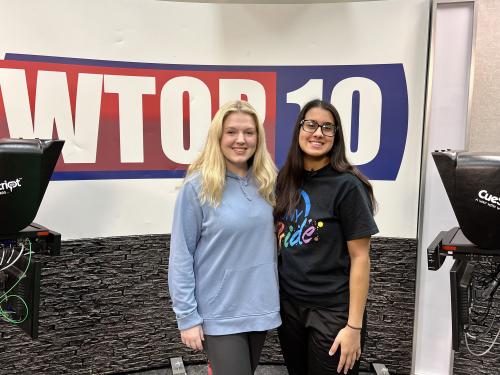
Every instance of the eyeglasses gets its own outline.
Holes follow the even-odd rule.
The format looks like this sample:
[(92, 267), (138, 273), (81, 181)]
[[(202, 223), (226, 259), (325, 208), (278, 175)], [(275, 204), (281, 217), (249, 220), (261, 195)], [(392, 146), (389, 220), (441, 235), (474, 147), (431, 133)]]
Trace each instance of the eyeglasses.
[(321, 127), (321, 131), (324, 136), (333, 137), (336, 131), (336, 125), (332, 123), (327, 123), (327, 122), (320, 125), (317, 121), (313, 120), (307, 120), (305, 119), (300, 122), (300, 124), (303, 130), (309, 133), (313, 133), (318, 129), (316, 128)]

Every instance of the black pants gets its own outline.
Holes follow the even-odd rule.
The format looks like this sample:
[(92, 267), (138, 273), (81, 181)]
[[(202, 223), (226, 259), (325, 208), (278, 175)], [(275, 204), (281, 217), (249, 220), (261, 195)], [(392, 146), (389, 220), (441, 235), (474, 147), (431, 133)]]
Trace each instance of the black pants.
[[(306, 307), (287, 299), (281, 299), (281, 312), (282, 324), (278, 329), (279, 338), (285, 362), (289, 375), (318, 375), (337, 374), (337, 368), (340, 357), (340, 347), (332, 357), (328, 354), (338, 332), (347, 325), (348, 311), (335, 311), (326, 309)], [(365, 315), (361, 337), (361, 348), (363, 348), (366, 332), (366, 317)], [(359, 361), (355, 362), (354, 368), (347, 373), (353, 375), (359, 374)]]
[(213, 375), (252, 375), (257, 367), (265, 340), (267, 332), (248, 332), (236, 334), (216, 336), (209, 335), (205, 335), (204, 346), (213, 371)]

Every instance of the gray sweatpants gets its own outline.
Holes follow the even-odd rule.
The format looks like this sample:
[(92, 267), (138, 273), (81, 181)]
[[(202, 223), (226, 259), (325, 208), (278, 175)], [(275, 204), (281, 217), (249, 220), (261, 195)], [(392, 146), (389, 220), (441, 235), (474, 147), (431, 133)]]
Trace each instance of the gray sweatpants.
[(253, 375), (257, 367), (265, 340), (267, 332), (247, 332), (235, 334), (217, 336), (205, 335), (204, 346), (213, 371), (213, 375)]

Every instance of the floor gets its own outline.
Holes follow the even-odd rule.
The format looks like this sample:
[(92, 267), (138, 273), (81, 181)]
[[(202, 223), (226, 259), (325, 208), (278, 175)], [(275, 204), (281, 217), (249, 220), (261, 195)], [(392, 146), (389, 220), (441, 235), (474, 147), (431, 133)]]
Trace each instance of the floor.
[[(287, 369), (283, 366), (273, 365), (259, 365), (254, 375), (288, 375)], [(207, 375), (207, 365), (192, 365), (186, 367), (187, 375)], [(172, 372), (170, 368), (165, 369), (150, 370), (141, 372), (134, 372), (133, 375), (172, 375)], [(375, 372), (360, 372), (359, 375), (368, 375), (375, 374)]]
[[(288, 373), (285, 367), (281, 366), (271, 365), (261, 365), (256, 369), (255, 375), (287, 375)], [(207, 365), (192, 365), (186, 367), (187, 375), (207, 375)], [(165, 369), (150, 370), (142, 372), (134, 372), (133, 375), (172, 375), (172, 372), (170, 368)]]

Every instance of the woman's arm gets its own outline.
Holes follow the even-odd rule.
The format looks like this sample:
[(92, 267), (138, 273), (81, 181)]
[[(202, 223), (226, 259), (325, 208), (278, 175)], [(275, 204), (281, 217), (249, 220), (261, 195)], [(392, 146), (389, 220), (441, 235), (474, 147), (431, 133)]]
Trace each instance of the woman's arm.
[(197, 310), (197, 302), (195, 296), (195, 287), (194, 256), (201, 233), (202, 211), (195, 189), (191, 184), (186, 183), (180, 192), (176, 202), (174, 213), (170, 246), (170, 251), (168, 277), (169, 288), (174, 310), (181, 335), (182, 343), (194, 349), (202, 349), (203, 332), (201, 328), (202, 319)]
[(350, 295), (348, 324), (354, 327), (362, 328), (363, 318), (368, 292), (369, 285), (370, 263), (369, 253), (370, 243), (370, 237), (367, 237), (350, 241), (347, 242), (351, 263), (349, 282)]
[(370, 266), (369, 252), (370, 244), (370, 237), (363, 238), (349, 241), (347, 243), (351, 264), (349, 280), (350, 297), (349, 302), (349, 312), (348, 321), (346, 327), (340, 330), (330, 350), (330, 355), (334, 355), (340, 344), (341, 350), (341, 354), (337, 371), (347, 373), (348, 370), (353, 368), (355, 361), (359, 359), (361, 354), (361, 329), (363, 322), (363, 316), (368, 293)]

